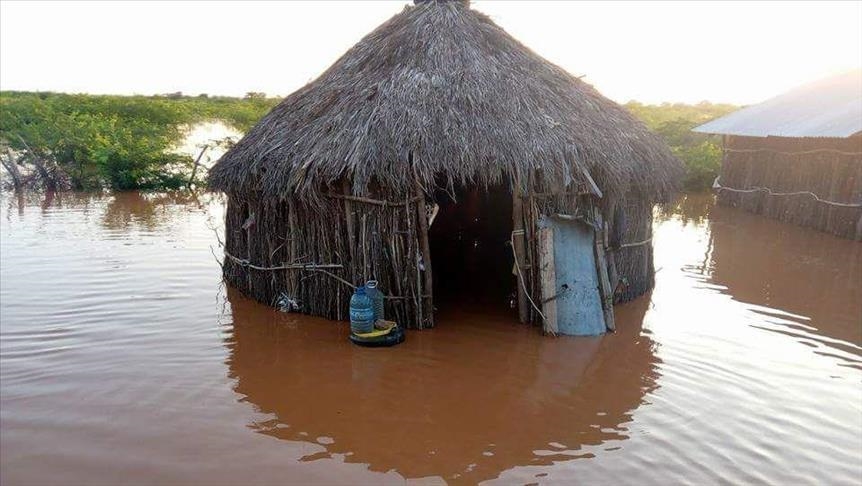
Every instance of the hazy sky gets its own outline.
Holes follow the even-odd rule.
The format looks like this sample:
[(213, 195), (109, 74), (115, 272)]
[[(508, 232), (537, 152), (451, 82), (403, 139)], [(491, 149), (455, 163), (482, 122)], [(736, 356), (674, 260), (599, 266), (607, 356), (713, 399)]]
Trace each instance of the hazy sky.
[[(239, 95), (256, 90), (283, 97), (314, 78), (364, 35), (409, 3), (404, 0), (365, 2), (169, 2), (152, 3), (0, 2), (0, 85), (2, 89), (131, 94), (149, 94), (173, 92)], [(473, 4), (533, 50), (596, 86), (604, 94), (620, 102), (635, 99), (652, 103), (666, 101), (696, 102), (703, 100), (743, 103), (757, 102), (799, 84), (862, 65), (862, 2), (761, 3), (529, 2), (477, 0)]]

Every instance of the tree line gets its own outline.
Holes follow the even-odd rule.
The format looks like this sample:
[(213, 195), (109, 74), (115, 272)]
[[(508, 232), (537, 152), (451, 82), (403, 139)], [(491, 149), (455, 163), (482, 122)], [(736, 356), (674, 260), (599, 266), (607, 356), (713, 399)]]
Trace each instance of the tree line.
[[(209, 121), (220, 121), (244, 133), (280, 101), (252, 91), (242, 98), (231, 97), (191, 96), (175, 93), (158, 96), (124, 96), (0, 91), (0, 160), (14, 186), (37, 185), (50, 190), (62, 189), (91, 190), (108, 188), (115, 190), (142, 189), (162, 190), (182, 187), (194, 179), (198, 165), (194, 157), (175, 150), (194, 124)], [(663, 138), (688, 168), (684, 188), (689, 191), (708, 190), (720, 167), (721, 149), (717, 138), (691, 132), (691, 128), (736, 109), (733, 105), (704, 103), (647, 105), (630, 101), (624, 106)]]

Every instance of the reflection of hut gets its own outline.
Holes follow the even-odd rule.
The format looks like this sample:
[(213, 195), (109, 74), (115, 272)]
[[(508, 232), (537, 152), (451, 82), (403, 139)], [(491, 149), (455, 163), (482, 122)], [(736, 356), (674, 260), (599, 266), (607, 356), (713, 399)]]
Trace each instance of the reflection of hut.
[(343, 454), (347, 462), (368, 464), (371, 471), (395, 471), (407, 478), (441, 476), (474, 484), (516, 466), (547, 465), (597, 451), (592, 446), (628, 439), (624, 427), (646, 396), (657, 388), (658, 364), (652, 340), (640, 325), (650, 301), (644, 298), (618, 307), (617, 317), (622, 324), (613, 339), (549, 340), (519, 326), (500, 326), (480, 313), (457, 328), (442, 326), (433, 333), (418, 333), (392, 353), (370, 353), (339, 338), (340, 330), (335, 326), (300, 325), (315, 318), (281, 313), (250, 300), (228, 288), (233, 323), (231, 337), (227, 338), (229, 376), (235, 380), (234, 391), (267, 417), (252, 425), (258, 432), (281, 439), (321, 444), (326, 451), (312, 450), (306, 460)]
[[(344, 319), (351, 290), (345, 285), (376, 277), (388, 294), (387, 313), (414, 328), (433, 326), (434, 292), (471, 278), (470, 295), (490, 282), (505, 282), (495, 299), (504, 303), (509, 292), (517, 293), (521, 321), (541, 322), (527, 296), (539, 304), (566, 289), (567, 283), (540, 273), (540, 265), (553, 261), (554, 252), (540, 253), (539, 220), (549, 229), (578, 225), (571, 239), (554, 240), (559, 246), (574, 241), (559, 261), (590, 262), (592, 277), (605, 283), (602, 304), (607, 313), (617, 287), (616, 301), (634, 298), (652, 287), (651, 209), (655, 202), (668, 198), (682, 169), (667, 147), (622, 107), (600, 95), (595, 89), (530, 51), (464, 1), (418, 1), (370, 33), (314, 81), (286, 98), (217, 163), (210, 173), (210, 187), (227, 193), (225, 279), (248, 296), (270, 304), (282, 293), (301, 301), (303, 313)], [(606, 265), (592, 243), (596, 233), (613, 250)], [(512, 277), (511, 237), (523, 277), (523, 286)], [(453, 231), (428, 230), (430, 223)], [(549, 280), (543, 292), (540, 276)]]
[(724, 157), (718, 186), (720, 204), (738, 207), (784, 221), (814, 228), (847, 238), (862, 239), (862, 71), (855, 71), (806, 85), (761, 103), (738, 111), (698, 127), (695, 131), (724, 135)]

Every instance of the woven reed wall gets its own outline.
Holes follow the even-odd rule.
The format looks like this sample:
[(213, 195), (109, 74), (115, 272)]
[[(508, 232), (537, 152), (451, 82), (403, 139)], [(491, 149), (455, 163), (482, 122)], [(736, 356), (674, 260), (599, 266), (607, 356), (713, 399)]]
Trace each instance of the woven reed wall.
[[(273, 306), (282, 293), (299, 301), (303, 313), (346, 321), (352, 289), (326, 272), (357, 285), (374, 277), (391, 297), (385, 303), (387, 316), (416, 328), (421, 328), (416, 298), (418, 291), (416, 261), (408, 256), (418, 254), (415, 203), (394, 207), (352, 203), (338, 199), (330, 199), (324, 204), (311, 208), (297, 202), (267, 202), (229, 197), (226, 217), (225, 249), (227, 253), (261, 267), (275, 267), (285, 263), (304, 264), (340, 264), (343, 268), (271, 270), (257, 270), (225, 257), (223, 271), (226, 281), (248, 296)], [(352, 243), (347, 227), (348, 216), (346, 207), (350, 207), (353, 232)], [(243, 228), (253, 213), (253, 223)]]
[[(417, 200), (410, 197), (379, 197), (383, 200), (399, 202), (399, 206), (382, 206), (336, 198), (324, 198), (312, 207), (295, 200), (284, 201), (260, 200), (252, 196), (230, 195), (226, 216), (225, 252), (240, 261), (225, 256), (223, 271), (225, 280), (244, 294), (265, 304), (274, 305), (282, 294), (298, 300), (302, 313), (338, 320), (347, 320), (352, 289), (333, 275), (356, 285), (374, 277), (390, 298), (386, 299), (386, 315), (409, 328), (422, 328), (431, 326), (427, 305), (418, 299), (419, 294), (426, 295), (414, 255), (420, 254), (416, 208)], [(628, 301), (650, 290), (654, 283), (652, 243), (613, 250), (618, 273), (627, 283), (616, 296), (615, 302)], [(624, 217), (615, 222), (621, 224), (618, 244), (640, 242), (652, 238), (652, 205), (644, 201), (622, 205)], [(573, 214), (584, 211), (584, 197), (555, 197), (529, 204), (524, 219), (535, 221), (538, 215), (562, 212)], [(530, 264), (536, 260), (535, 246), (528, 241), (535, 236), (535, 225), (527, 224), (529, 259), (525, 282), (536, 302), (541, 302), (536, 266)], [(261, 270), (248, 266), (275, 267), (287, 264), (341, 264), (341, 268)], [(531, 311), (531, 320), (537, 324), (539, 317)]]
[[(742, 190), (764, 187), (778, 193), (809, 191), (824, 200), (843, 203), (862, 203), (862, 135), (845, 139), (769, 137), (765, 138), (728, 136), (725, 141), (725, 150), (720, 181), (722, 186)], [(718, 196), (719, 204), (735, 207), (783, 221), (812, 228), (846, 238), (858, 237), (857, 231), (862, 217), (862, 207), (840, 207), (822, 203), (809, 195), (775, 196), (763, 191), (743, 193), (720, 189)]]
[[(619, 287), (615, 297), (615, 303), (627, 302), (636, 298), (652, 289), (655, 281), (652, 239), (653, 205), (642, 201), (638, 201), (624, 205), (625, 225), (621, 228), (619, 241), (611, 244), (610, 252), (614, 255), (618, 277), (627, 283)], [(640, 245), (625, 247), (621, 245), (646, 242)]]

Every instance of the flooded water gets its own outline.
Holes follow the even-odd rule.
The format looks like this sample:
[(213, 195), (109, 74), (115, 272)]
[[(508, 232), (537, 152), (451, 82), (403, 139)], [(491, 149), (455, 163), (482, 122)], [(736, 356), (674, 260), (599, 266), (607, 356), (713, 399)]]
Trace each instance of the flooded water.
[(547, 338), (520, 324), (505, 310), (490, 313), (466, 308), (440, 315), (435, 330), (410, 333), (404, 345), (389, 349), (360, 349), (346, 342), (347, 324), (279, 312), (247, 300), (221, 285), (216, 238), (223, 212), (221, 197), (129, 194), (1, 197), (0, 210), (0, 478), (1, 484), (399, 484), (547, 483), (658, 484), (694, 483), (857, 484), (862, 476), (862, 245), (713, 205), (710, 198), (688, 198), (656, 219), (657, 288), (650, 295), (616, 308), (618, 333), (598, 338)]

